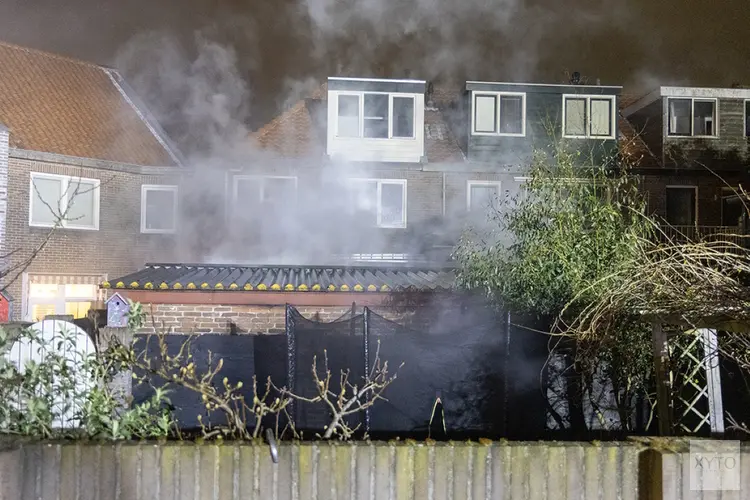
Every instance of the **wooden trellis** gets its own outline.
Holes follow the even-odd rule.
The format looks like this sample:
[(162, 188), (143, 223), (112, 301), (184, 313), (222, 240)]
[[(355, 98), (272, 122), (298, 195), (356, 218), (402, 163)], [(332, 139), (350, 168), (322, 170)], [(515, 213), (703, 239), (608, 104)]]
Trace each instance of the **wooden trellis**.
[(662, 323), (654, 321), (653, 326), (653, 338), (654, 360), (657, 388), (657, 414), (659, 418), (659, 434), (664, 436), (679, 433), (696, 434), (709, 429), (712, 436), (721, 436), (724, 432), (724, 418), (719, 365), (718, 343), (716, 329), (710, 328), (690, 329), (670, 340), (662, 327)]

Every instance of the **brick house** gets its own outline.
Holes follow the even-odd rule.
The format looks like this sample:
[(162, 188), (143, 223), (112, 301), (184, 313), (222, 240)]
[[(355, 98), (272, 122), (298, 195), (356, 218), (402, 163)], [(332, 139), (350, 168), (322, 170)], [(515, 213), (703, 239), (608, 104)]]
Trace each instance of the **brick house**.
[[(237, 229), (257, 225), (245, 242), (223, 253), (224, 265), (190, 264), (152, 264), (138, 272), (110, 280), (105, 285), (151, 306), (157, 323), (188, 333), (221, 332), (236, 328), (243, 332), (264, 333), (278, 332), (285, 304), (291, 303), (324, 319), (337, 315), (353, 303), (384, 307), (393, 293), (405, 288), (427, 291), (450, 291), (450, 250), (466, 223), (482, 224), (488, 204), (519, 191), (533, 148), (549, 143), (550, 134), (561, 137), (597, 160), (617, 151), (620, 134), (618, 117), (620, 86), (467, 82), (462, 89), (436, 89), (425, 81), (363, 78), (333, 78), (253, 134), (253, 139), (266, 156), (226, 174), (227, 215)], [(304, 266), (294, 272), (277, 260), (287, 248), (300, 248)], [(268, 264), (242, 261), (249, 252)], [(207, 319), (219, 313), (219, 324)]]
[(669, 87), (663, 86), (644, 96), (628, 99), (621, 113), (646, 144), (649, 151), (640, 169), (651, 211), (674, 227), (668, 230), (690, 238), (715, 233), (739, 233), (745, 230), (745, 211), (737, 193), (739, 186), (747, 187), (750, 164), (750, 89), (729, 88)]
[[(173, 196), (173, 187), (159, 187), (169, 182), (180, 163), (180, 157), (117, 71), (93, 64), (0, 42), (0, 217), (0, 239), (4, 261), (3, 286), (15, 300), (13, 320), (37, 320), (48, 314), (68, 314), (84, 318), (89, 308), (103, 298), (97, 285), (111, 273), (117, 275), (133, 271), (150, 259), (170, 259), (171, 235), (166, 231), (148, 230), (154, 222), (153, 210), (144, 208), (159, 200), (159, 195)], [(168, 199), (169, 206), (177, 200)]]

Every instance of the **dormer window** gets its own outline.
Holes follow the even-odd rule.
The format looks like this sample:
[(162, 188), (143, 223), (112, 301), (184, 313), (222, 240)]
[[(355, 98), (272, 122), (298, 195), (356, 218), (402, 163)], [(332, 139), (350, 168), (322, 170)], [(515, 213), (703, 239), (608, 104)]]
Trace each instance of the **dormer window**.
[(338, 93), (337, 137), (348, 138), (373, 138), (377, 139), (398, 138), (415, 138), (415, 108), (414, 97), (394, 94), (361, 92), (363, 93)]
[(716, 117), (717, 99), (679, 98), (668, 98), (668, 113), (669, 117), (668, 128), (668, 135), (672, 136), (701, 137), (713, 137), (717, 136)]
[(422, 80), (330, 77), (328, 81), (327, 118), (327, 153), (329, 157), (347, 161), (402, 163), (422, 163), (425, 159), (424, 145), (425, 127), (425, 104), (426, 82)]
[(581, 138), (614, 139), (614, 132), (615, 128), (614, 119), (615, 100), (614, 96), (598, 95), (594, 96), (574, 95), (564, 95), (563, 100), (563, 136), (570, 138)]
[(475, 135), (525, 136), (525, 94), (521, 93), (501, 92), (473, 92), (472, 134)]

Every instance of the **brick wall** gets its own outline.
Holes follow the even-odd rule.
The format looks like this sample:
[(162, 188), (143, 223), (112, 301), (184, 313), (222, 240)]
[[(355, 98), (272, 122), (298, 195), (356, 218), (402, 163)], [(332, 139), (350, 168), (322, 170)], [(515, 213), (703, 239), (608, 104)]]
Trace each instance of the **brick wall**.
[[(6, 278), (5, 283), (11, 282), (8, 289), (17, 302), (14, 312), (17, 320), (23, 313), (21, 305), (23, 296), (21, 272), (39, 273), (123, 275), (135, 271), (149, 260), (171, 260), (170, 255), (174, 249), (174, 241), (169, 235), (140, 234), (141, 185), (167, 183), (163, 178), (132, 173), (45, 162), (11, 157), (9, 161), (7, 230), (7, 252), (14, 252), (11, 258), (11, 266), (20, 266)], [(29, 227), (30, 172), (46, 173), (100, 179), (100, 215), (98, 231), (57, 228), (45, 244), (51, 229)], [(34, 252), (43, 246), (35, 257)], [(29, 266), (23, 266), (30, 259)]]
[(643, 186), (648, 197), (649, 212), (661, 217), (666, 217), (666, 192), (667, 186), (698, 186), (697, 203), (698, 207), (697, 218), (697, 224), (707, 226), (720, 226), (722, 221), (722, 204), (721, 199), (723, 187), (731, 186), (735, 188), (742, 182), (743, 187), (747, 184), (737, 176), (727, 176), (720, 178), (710, 175), (693, 176), (685, 175), (674, 176), (662, 175), (643, 176)]
[[(5, 246), (6, 240), (6, 230), (7, 220), (6, 222), (8, 203), (8, 177), (9, 131), (0, 123), (0, 255), (6, 255), (6, 250)], [(0, 263), (0, 266), (4, 267), (3, 263)]]
[[(177, 304), (142, 304), (148, 316), (146, 326), (139, 333), (173, 333), (186, 335), (208, 333), (231, 333), (230, 322), (236, 326), (236, 333), (265, 334), (282, 334), (285, 330), (285, 306), (266, 306), (248, 305), (244, 306)], [(296, 309), (307, 319), (325, 322), (331, 322), (341, 317), (350, 311), (350, 307), (333, 306), (311, 307), (300, 306)], [(407, 315), (378, 307), (375, 312), (391, 320), (404, 320)]]

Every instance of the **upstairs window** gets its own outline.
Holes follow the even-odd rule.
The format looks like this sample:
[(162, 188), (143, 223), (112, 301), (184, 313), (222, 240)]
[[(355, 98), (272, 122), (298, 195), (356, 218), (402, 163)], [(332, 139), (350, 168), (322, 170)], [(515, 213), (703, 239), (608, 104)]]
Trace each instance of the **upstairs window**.
[(350, 179), (350, 205), (356, 214), (364, 218), (363, 222), (369, 225), (385, 228), (406, 228), (406, 206), (407, 180), (369, 179)]
[(383, 93), (364, 93), (352, 94), (347, 93), (338, 95), (337, 137), (354, 138), (415, 138), (415, 102), (413, 96), (406, 96)]
[(614, 104), (615, 100), (613, 96), (575, 96), (563, 96), (563, 136), (573, 138), (614, 138)]
[(670, 98), (668, 101), (668, 135), (673, 136), (682, 136), (713, 137), (717, 136), (716, 122), (717, 114), (716, 110), (718, 102), (714, 99)]
[(673, 226), (694, 226), (697, 222), (697, 186), (668, 186), (666, 189), (666, 219), (669, 224)]
[(96, 179), (89, 179), (78, 177), (41, 173), (31, 173), (30, 180), (30, 192), (29, 225), (35, 227), (52, 227), (56, 226), (72, 229), (80, 229), (99, 230), (99, 213), (100, 181)]
[(177, 186), (159, 185), (142, 185), (141, 208), (141, 233), (162, 234), (174, 233), (176, 231), (178, 198), (177, 193)]
[(521, 136), (525, 135), (525, 95), (520, 93), (506, 93), (496, 92), (494, 93), (473, 93), (473, 102), (472, 129), (474, 135), (500, 135)]
[(499, 197), (501, 193), (501, 183), (494, 181), (467, 181), (467, 211), (474, 213), (486, 213), (488, 209), (497, 207)]

